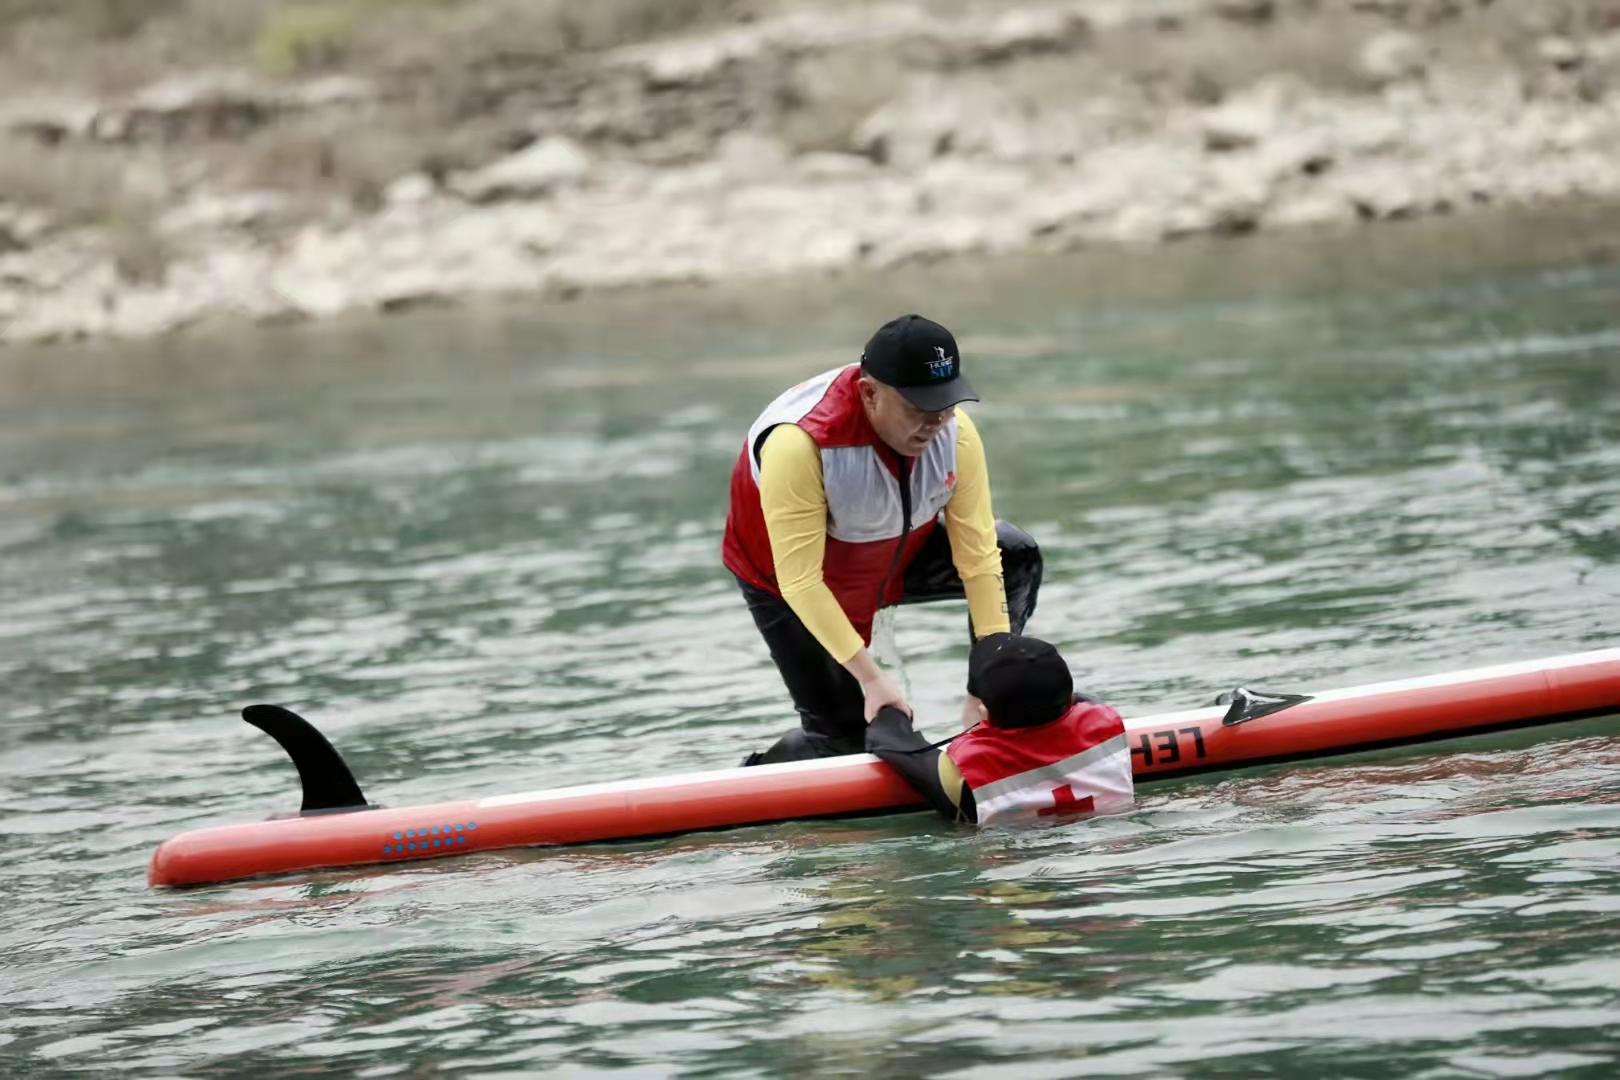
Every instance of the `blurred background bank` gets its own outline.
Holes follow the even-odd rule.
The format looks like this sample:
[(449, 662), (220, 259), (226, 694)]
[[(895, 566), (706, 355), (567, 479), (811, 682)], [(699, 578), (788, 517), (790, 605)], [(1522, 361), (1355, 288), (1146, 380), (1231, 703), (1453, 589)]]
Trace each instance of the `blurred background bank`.
[(564, 299), (588, 290), (674, 282), (727, 282), (806, 271), (889, 270), (944, 256), (1160, 243), (1198, 233), (1241, 234), (1610, 199), (1620, 195), (1620, 4), (1612, 0), (1019, 0), (1010, 4), (959, 0), (164, 0), (0, 0), (0, 342), (151, 334), (216, 317), (284, 321), (364, 308), (390, 311), (490, 292)]

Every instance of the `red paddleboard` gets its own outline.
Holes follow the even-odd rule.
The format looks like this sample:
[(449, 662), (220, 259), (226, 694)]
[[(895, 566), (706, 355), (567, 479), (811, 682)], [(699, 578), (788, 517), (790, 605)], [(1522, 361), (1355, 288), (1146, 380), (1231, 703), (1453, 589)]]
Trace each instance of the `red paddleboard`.
[[(370, 808), (326, 740), (310, 729), (295, 735), (272, 731), (293, 755), (305, 784), (305, 813), (297, 817), (197, 829), (170, 838), (155, 851), (149, 865), (150, 885), (191, 886), (304, 870), (408, 861), (477, 851), (648, 837), (785, 820), (854, 815), (919, 807), (923, 803), (905, 781), (870, 754), (714, 771), (400, 808)], [(1137, 782), (1250, 765), (1305, 759), (1620, 712), (1620, 648), (1303, 695), (1274, 695), (1237, 691), (1233, 703), (1126, 720)], [(288, 742), (312, 737), (343, 773), (324, 809), (310, 810), (320, 750)]]

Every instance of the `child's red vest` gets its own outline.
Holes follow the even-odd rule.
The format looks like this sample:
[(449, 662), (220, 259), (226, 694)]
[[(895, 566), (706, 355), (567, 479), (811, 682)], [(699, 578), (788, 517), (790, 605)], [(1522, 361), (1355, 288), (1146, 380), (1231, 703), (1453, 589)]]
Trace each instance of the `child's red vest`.
[(1055, 720), (1032, 728), (1003, 728), (984, 723), (952, 741), (946, 751), (973, 793), (979, 825), (1037, 822), (1043, 819), (1061, 820), (1093, 813), (1125, 811), (1134, 804), (1133, 772), (1122, 719), (1113, 708), (1105, 704), (1080, 701)]

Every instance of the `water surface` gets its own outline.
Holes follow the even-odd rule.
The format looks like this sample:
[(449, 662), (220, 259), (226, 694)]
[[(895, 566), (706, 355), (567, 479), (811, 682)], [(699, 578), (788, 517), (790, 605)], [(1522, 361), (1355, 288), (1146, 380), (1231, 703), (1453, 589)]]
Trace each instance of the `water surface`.
[[(1085, 1074), (1610, 1075), (1620, 1046), (1620, 729), (1609, 719), (1353, 760), (1265, 769), (1144, 788), (1136, 813), (1049, 831), (972, 835), (917, 814), (314, 874), (184, 892), (148, 891), (145, 858), (169, 834), (295, 806), (297, 780), (272, 743), (234, 718), (242, 704), (271, 700), (305, 711), (345, 751), (370, 796), (394, 805), (730, 765), (790, 723), (784, 694), (717, 554), (727, 473), (749, 419), (788, 382), (853, 357), (870, 328), (900, 310), (921, 309), (957, 328), (976, 384), (999, 512), (1034, 531), (1047, 553), (1046, 588), (1031, 630), (1059, 643), (1089, 685), (1131, 712), (1198, 703), (1237, 682), (1305, 690), (1616, 645), (1620, 631), (1620, 265), (1592, 214), (1382, 229), (1359, 237), (1202, 243), (1160, 251), (911, 268), (884, 278), (766, 284), (753, 293), (669, 289), (535, 310), (512, 304), (302, 327), (210, 329), (162, 342), (0, 353), (0, 806), (7, 840), (0, 1074), (476, 1076), (862, 1073), (1040, 1077)], [(925, 728), (947, 735), (962, 680), (964, 613), (945, 606), (904, 611), (893, 630)]]

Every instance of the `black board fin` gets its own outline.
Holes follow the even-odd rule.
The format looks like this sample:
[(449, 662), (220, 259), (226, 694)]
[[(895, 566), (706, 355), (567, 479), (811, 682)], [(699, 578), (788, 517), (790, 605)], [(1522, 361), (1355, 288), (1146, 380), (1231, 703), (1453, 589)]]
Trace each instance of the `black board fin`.
[(1218, 696), (1214, 703), (1230, 705), (1222, 720), (1223, 726), (1232, 726), (1275, 713), (1312, 699), (1312, 695), (1285, 693), (1276, 693), (1240, 687)]
[(339, 753), (313, 725), (290, 710), (275, 705), (257, 704), (242, 709), (242, 719), (273, 737), (293, 761), (301, 781), (303, 798), (301, 813), (367, 809), (368, 804), (349, 768)]

